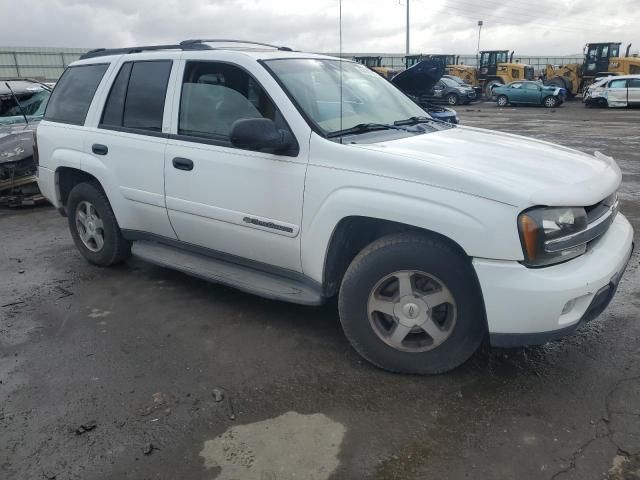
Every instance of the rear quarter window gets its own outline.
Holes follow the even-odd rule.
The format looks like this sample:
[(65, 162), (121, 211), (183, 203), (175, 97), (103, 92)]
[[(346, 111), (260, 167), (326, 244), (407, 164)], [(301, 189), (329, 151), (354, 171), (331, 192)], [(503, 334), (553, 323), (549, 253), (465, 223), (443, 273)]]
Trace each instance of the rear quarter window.
[(47, 106), (44, 118), (50, 121), (78, 125), (83, 125), (88, 111), (98, 86), (110, 64), (103, 64), (81, 65), (68, 68), (62, 75), (52, 93)]

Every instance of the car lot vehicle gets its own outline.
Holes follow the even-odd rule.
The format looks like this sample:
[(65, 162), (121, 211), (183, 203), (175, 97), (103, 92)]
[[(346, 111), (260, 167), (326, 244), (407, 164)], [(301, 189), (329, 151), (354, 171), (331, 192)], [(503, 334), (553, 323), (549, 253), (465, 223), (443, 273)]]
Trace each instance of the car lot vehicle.
[(39, 194), (36, 182), (36, 164), (33, 157), (33, 132), (42, 118), (51, 89), (46, 85), (36, 81), (27, 79), (14, 80), (0, 81), (0, 204), (12, 206), (20, 206), (26, 204), (32, 204), (42, 198)]
[(624, 75), (604, 78), (588, 87), (583, 97), (583, 101), (587, 107), (597, 106), (602, 107), (624, 107), (640, 105), (640, 75)]
[(497, 105), (503, 107), (509, 105), (541, 105), (548, 108), (552, 108), (560, 106), (564, 100), (564, 90), (560, 88), (556, 87), (545, 86), (539, 82), (527, 81), (522, 82), (515, 82), (502, 86), (496, 86), (493, 90)]
[(540, 141), (437, 122), (386, 80), (363, 66), (347, 60), (255, 44), (192, 40), (176, 45), (93, 51), (71, 65), (58, 82), (37, 132), (40, 188), (67, 219), (76, 247), (91, 262), (105, 267), (122, 261), (132, 253), (142, 259), (269, 298), (316, 306), (336, 296), (343, 330), (355, 349), (373, 364), (392, 371), (436, 374), (453, 368), (469, 358), (487, 335), (494, 346), (539, 344), (568, 333), (600, 313), (611, 300), (632, 251), (633, 228), (618, 210), (617, 194), (622, 175), (614, 160), (601, 154), (590, 155)]
[(394, 76), (391, 80), (391, 82), (434, 118), (448, 123), (459, 124), (459, 119), (455, 110), (437, 105), (431, 101), (433, 87), (442, 76), (444, 68), (441, 62), (432, 60), (425, 60), (413, 65), (412, 67)]
[(460, 86), (473, 89), (476, 94), (476, 98), (480, 98), (482, 95), (482, 88), (478, 86), (475, 87), (465, 81), (464, 79), (454, 75), (443, 75), (443, 78), (447, 78), (454, 81), (460, 85)]
[[(471, 99), (475, 99), (475, 94), (471, 87), (461, 85), (455, 81), (443, 78), (443, 74), (445, 70), (443, 64), (437, 59), (426, 59), (399, 73), (392, 78), (391, 82), (421, 105), (432, 105), (436, 102), (444, 102), (449, 104), (468, 103)], [(447, 81), (447, 85), (444, 85), (443, 80)]]

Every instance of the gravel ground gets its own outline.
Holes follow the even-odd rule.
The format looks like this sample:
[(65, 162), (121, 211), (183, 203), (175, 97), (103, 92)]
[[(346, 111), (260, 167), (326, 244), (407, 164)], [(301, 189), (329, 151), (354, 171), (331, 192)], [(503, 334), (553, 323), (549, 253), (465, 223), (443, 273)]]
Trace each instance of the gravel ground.
[[(264, 300), (133, 259), (118, 268), (102, 269), (88, 265), (74, 248), (65, 220), (49, 207), (0, 212), (0, 479), (256, 479), (260, 480), (350, 478), (397, 479), (620, 479), (640, 476), (640, 437), (639, 254), (634, 255), (610, 309), (576, 335), (543, 347), (509, 350), (485, 349), (450, 374), (427, 377), (388, 374), (367, 364), (350, 348), (342, 333), (334, 305), (311, 308)], [(577, 102), (550, 111), (542, 108), (498, 108), (486, 103), (458, 108), (462, 123), (551, 140), (588, 152), (599, 150), (617, 159), (623, 171), (622, 210), (640, 233), (640, 110), (586, 110)]]

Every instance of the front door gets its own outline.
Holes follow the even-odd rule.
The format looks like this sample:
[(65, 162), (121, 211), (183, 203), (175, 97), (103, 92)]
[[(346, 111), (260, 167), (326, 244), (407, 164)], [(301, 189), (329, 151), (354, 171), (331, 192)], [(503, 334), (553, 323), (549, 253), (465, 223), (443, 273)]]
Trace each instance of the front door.
[(524, 83), (524, 102), (530, 104), (534, 104), (538, 105), (542, 102), (541, 95), (541, 87), (534, 83)]
[(640, 78), (632, 78), (628, 80), (628, 103), (635, 105), (640, 105)]
[(609, 107), (626, 107), (628, 104), (628, 98), (627, 79), (616, 79), (610, 81), (608, 86), (607, 93), (607, 99)]
[(227, 62), (184, 60), (179, 90), (179, 115), (167, 147), (165, 162), (166, 202), (170, 220), (180, 241), (210, 250), (214, 253), (235, 256), (300, 272), (300, 231), (308, 139), (296, 139), (300, 150), (278, 154), (237, 148), (230, 142), (230, 130), (234, 121), (245, 118), (270, 118), (281, 129), (289, 128), (281, 113), (256, 79), (243, 68)]

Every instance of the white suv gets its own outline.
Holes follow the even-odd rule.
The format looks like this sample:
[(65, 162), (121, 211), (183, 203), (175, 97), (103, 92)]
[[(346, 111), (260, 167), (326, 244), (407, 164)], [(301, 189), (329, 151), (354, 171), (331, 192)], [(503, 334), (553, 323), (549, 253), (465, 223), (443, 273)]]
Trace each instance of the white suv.
[(469, 358), (487, 335), (494, 346), (539, 344), (573, 331), (579, 324), (598, 315), (611, 299), (632, 252), (633, 228), (617, 210), (621, 171), (612, 159), (596, 152), (594, 156), (544, 142), (486, 130), (453, 126), (435, 121), (386, 80), (365, 67), (346, 60), (246, 42), (194, 40), (175, 45), (92, 51), (67, 69), (56, 86), (37, 132), (40, 189), (68, 220), (75, 245), (90, 262), (104, 267), (125, 260), (131, 253), (151, 262), (273, 299), (316, 306), (337, 295), (342, 328), (356, 350), (372, 363), (391, 371), (433, 373), (449, 370)]

